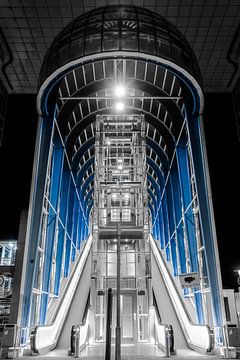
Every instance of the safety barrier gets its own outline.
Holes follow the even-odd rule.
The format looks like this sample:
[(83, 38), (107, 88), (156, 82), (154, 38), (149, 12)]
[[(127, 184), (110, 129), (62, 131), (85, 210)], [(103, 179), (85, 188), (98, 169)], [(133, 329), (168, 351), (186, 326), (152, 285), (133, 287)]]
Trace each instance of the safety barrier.
[(54, 319), (50, 325), (39, 326), (35, 327), (31, 334), (30, 341), (32, 353), (38, 354), (46, 352), (51, 350), (55, 348), (61, 331), (68, 312), (69, 308), (78, 283), (91, 249), (92, 243), (92, 237), (90, 236), (87, 241), (83, 250), (77, 262), (74, 272), (71, 277), (69, 281), (67, 290), (64, 295), (63, 299), (62, 299), (57, 313)]
[(203, 325), (193, 324), (191, 320), (183, 302), (180, 296), (163, 258), (157, 245), (151, 235), (150, 237), (150, 243), (152, 251), (164, 281), (173, 305), (180, 324), (184, 333), (188, 345), (191, 349), (206, 353), (208, 353), (212, 351), (214, 347), (214, 338), (212, 329), (207, 325)]

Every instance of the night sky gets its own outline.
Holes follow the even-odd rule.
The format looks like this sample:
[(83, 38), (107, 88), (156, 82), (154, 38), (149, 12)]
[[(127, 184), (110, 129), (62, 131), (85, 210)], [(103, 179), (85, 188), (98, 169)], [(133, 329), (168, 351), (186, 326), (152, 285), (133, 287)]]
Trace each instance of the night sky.
[(215, 218), (219, 248), (220, 258), (222, 269), (223, 286), (227, 288), (237, 288), (237, 277), (233, 269), (240, 269), (240, 257), (239, 246), (240, 238), (239, 234), (240, 216), (239, 205), (240, 207), (240, 175), (239, 171), (240, 163), (240, 144), (238, 140), (236, 122), (234, 118), (232, 99), (230, 94), (226, 95), (223, 94), (215, 95), (210, 94), (205, 97), (204, 123), (209, 165)]
[[(238, 251), (240, 216), (239, 206), (240, 202), (240, 176), (238, 172), (240, 156), (240, 143), (238, 142), (236, 125), (233, 114), (232, 98), (230, 94), (206, 94), (205, 99), (204, 122), (209, 164), (215, 216), (223, 281), (224, 288), (237, 288), (236, 275), (233, 270), (240, 267), (240, 255)], [(0, 239), (17, 239), (18, 227), (21, 210), (27, 208), (29, 198), (33, 157), (37, 123), (36, 100), (36, 95), (10, 95), (8, 104), (3, 143), (0, 149), (0, 164), (1, 168), (0, 185)]]

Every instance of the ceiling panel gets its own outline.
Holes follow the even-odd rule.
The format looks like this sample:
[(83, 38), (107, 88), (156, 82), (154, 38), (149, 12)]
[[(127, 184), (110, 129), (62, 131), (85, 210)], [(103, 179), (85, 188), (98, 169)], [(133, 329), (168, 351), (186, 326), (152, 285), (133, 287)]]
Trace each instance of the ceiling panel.
[(204, 91), (209, 92), (220, 92), (231, 91), (237, 79), (237, 73), (229, 88), (228, 85), (234, 72), (234, 66), (227, 60), (227, 55), (240, 22), (240, 0), (201, 0), (195, 1), (181, 0), (75, 0), (1, 0), (0, 11), (0, 24), (13, 55), (13, 62), (5, 69), (16, 93), (35, 93), (37, 89), (37, 79), (44, 55), (54, 38), (71, 20), (85, 12), (97, 7), (109, 4), (131, 4), (145, 7), (164, 16), (176, 26), (186, 36), (198, 59), (204, 82)]

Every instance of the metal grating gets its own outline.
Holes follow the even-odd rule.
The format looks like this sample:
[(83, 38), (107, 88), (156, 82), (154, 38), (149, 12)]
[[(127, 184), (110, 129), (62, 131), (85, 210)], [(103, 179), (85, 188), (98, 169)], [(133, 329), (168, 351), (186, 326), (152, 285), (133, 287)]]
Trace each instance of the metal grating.
[[(32, 0), (1, 0), (0, 15), (1, 27), (13, 54), (13, 61), (6, 70), (15, 92), (20, 93), (34, 93), (37, 89), (37, 80), (42, 61), (46, 51), (55, 37), (71, 20), (85, 12), (97, 7), (109, 4), (131, 4), (145, 7), (157, 12), (169, 20), (186, 36), (198, 59), (204, 80), (204, 90), (208, 92), (224, 92), (232, 89), (227, 87), (234, 71), (232, 64), (227, 59), (227, 54), (235, 33), (239, 24), (240, 14), (240, 2), (235, 0), (200, 0), (193, 2), (186, 0), (110, 0), (71, 0), (67, 2), (59, 0), (42, 1)], [(236, 78), (230, 86), (234, 86)]]

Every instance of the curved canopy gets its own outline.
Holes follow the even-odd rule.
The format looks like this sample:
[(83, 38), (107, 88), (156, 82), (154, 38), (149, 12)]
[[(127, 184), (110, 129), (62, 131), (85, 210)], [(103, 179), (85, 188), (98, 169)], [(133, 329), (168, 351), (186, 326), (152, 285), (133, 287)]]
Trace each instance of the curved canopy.
[(38, 98), (43, 117), (49, 115), (56, 105), (55, 119), (75, 182), (85, 207), (92, 203), (93, 193), (93, 180), (87, 181), (94, 175), (95, 150), (95, 120), (97, 115), (115, 113), (116, 98), (114, 98), (114, 88), (119, 84), (125, 88), (124, 104), (126, 114), (143, 114), (146, 122), (147, 150), (147, 172), (153, 188), (149, 187), (149, 206), (158, 207), (153, 199), (161, 190), (161, 185), (167, 177), (171, 167), (177, 142), (184, 137), (186, 116), (187, 112), (194, 113), (199, 111), (199, 84), (201, 79), (197, 62), (193, 53), (186, 40), (176, 28), (161, 16), (144, 9), (133, 6), (112, 5), (96, 9), (80, 16), (63, 29), (55, 39), (44, 60), (39, 81), (40, 89)]
[(71, 22), (60, 32), (49, 49), (46, 55), (42, 66), (39, 81), (40, 86), (46, 78), (63, 65), (88, 55), (99, 53), (106, 53), (114, 51), (121, 51), (145, 53), (152, 54), (171, 61), (186, 69), (199, 83), (201, 78), (197, 60), (186, 39), (170, 22), (163, 17), (146, 9), (141, 8), (134, 6), (110, 5), (104, 7), (98, 8), (82, 15)]
[[(29, 233), (31, 237), (29, 266), (35, 273), (30, 270), (25, 282), (32, 285), (27, 288), (28, 301), (24, 306), (24, 327), (28, 326), (30, 300), (37, 267), (34, 262), (43, 242), (47, 256), (43, 275), (46, 279), (42, 288), (41, 322), (45, 320), (49, 289), (53, 288), (55, 294), (59, 294), (62, 271), (67, 278), (69, 274), (70, 262), (74, 260), (82, 240), (86, 239), (92, 228), (91, 215), (94, 193), (96, 116), (101, 115), (111, 115), (111, 120), (137, 117), (141, 125), (145, 124), (146, 140), (146, 171), (147, 185), (151, 231), (155, 239), (160, 241), (160, 248), (166, 250), (167, 259), (172, 261), (174, 274), (198, 271), (200, 265), (205, 273), (205, 262), (208, 266), (209, 278), (214, 296), (213, 300), (218, 324), (221, 324), (220, 297), (217, 286), (218, 280), (214, 260), (214, 230), (212, 222), (205, 162), (204, 144), (200, 116), (203, 105), (200, 74), (195, 57), (186, 40), (173, 25), (160, 16), (139, 7), (114, 5), (93, 10), (81, 16), (68, 25), (55, 39), (45, 58), (39, 80), (38, 106), (39, 116), (39, 132), (34, 173), (31, 227)], [(204, 317), (200, 292), (194, 292), (198, 321), (203, 323)], [(125, 89), (125, 94), (120, 98), (114, 91), (119, 85)], [(51, 266), (54, 283), (50, 284), (49, 274)], [(52, 258), (57, 264), (52, 266)], [(117, 106), (122, 101), (121, 107)]]
[[(153, 64), (143, 60), (115, 58), (111, 60), (97, 60), (77, 67), (66, 74), (58, 85), (57, 92), (57, 110), (56, 123), (61, 134), (73, 175), (85, 206), (92, 206), (93, 190), (94, 182), (87, 180), (94, 174), (94, 165), (95, 125), (96, 115), (116, 114), (116, 100), (113, 95), (116, 85), (120, 82), (126, 92), (124, 99), (125, 107), (124, 114), (143, 114), (146, 122), (147, 158), (147, 169), (149, 178), (155, 183), (154, 188), (161, 192), (161, 187), (168, 174), (174, 154), (175, 147), (180, 135), (184, 131), (185, 113), (186, 109), (184, 101), (184, 97), (188, 95), (180, 80), (168, 70), (157, 64)], [(149, 185), (149, 205), (157, 195), (157, 190), (153, 191)], [(158, 202), (153, 202), (152, 207), (156, 210)]]

